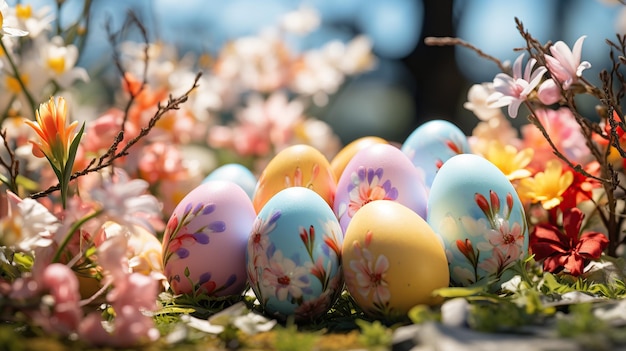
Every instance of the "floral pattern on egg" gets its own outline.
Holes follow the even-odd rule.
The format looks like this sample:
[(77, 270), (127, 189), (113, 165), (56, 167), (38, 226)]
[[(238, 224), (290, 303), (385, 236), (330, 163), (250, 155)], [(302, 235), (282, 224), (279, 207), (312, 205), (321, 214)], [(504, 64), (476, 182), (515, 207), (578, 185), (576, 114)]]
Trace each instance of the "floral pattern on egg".
[[(494, 276), (500, 278), (504, 271), (524, 257), (526, 253), (525, 244), (527, 228), (525, 222), (509, 221), (514, 207), (513, 194), (506, 193), (504, 206), (501, 206), (500, 196), (494, 191), (490, 189), (488, 197), (480, 193), (476, 193), (474, 199), (475, 204), (485, 216), (484, 218), (474, 218), (470, 216), (464, 216), (456, 220), (452, 217), (448, 217), (446, 229), (455, 232), (463, 232), (467, 234), (464, 240), (459, 239), (446, 251), (450, 261), (459, 262), (451, 269), (451, 280), (457, 285), (468, 286), (485, 278)], [(483, 260), (481, 253), (488, 252), (492, 255)], [(524, 216), (523, 208), (518, 209), (520, 218)]]
[[(336, 267), (333, 275), (333, 262), (339, 262), (342, 244), (341, 229), (336, 221), (327, 221), (321, 225), (322, 250), (316, 250), (314, 244), (320, 230), (313, 225), (306, 227), (300, 226), (298, 235), (305, 249), (306, 257), (302, 258), (298, 255), (291, 257), (286, 257), (284, 252), (276, 247), (271, 240), (270, 236), (276, 227), (276, 222), (281, 218), (281, 211), (276, 210), (266, 219), (257, 216), (249, 241), (247, 272), (248, 280), (261, 304), (265, 306), (272, 305), (272, 300), (277, 300), (278, 304), (287, 303), (294, 305), (293, 313), (297, 320), (311, 320), (325, 313), (332, 305), (341, 289), (343, 282), (343, 278), (340, 267)], [(321, 285), (321, 294), (313, 299), (304, 295), (315, 295), (317, 290), (313, 286), (312, 278), (318, 280)], [(269, 306), (270, 313), (275, 313), (277, 308)], [(284, 313), (279, 312), (277, 317), (284, 317)]]
[(381, 168), (367, 168), (360, 166), (357, 171), (352, 173), (351, 178), (351, 182), (348, 188), (349, 197), (350, 201), (348, 207), (348, 216), (353, 217), (357, 210), (367, 203), (376, 200), (396, 200), (398, 196), (398, 190), (394, 187), (389, 179), (383, 179), (384, 170)]
[[(209, 233), (219, 233), (223, 232), (227, 229), (224, 221), (212, 221), (190, 233), (187, 228), (188, 224), (200, 216), (205, 216), (209, 215), (215, 211), (216, 207), (215, 203), (209, 203), (205, 204), (201, 203), (195, 204), (189, 203), (185, 208), (180, 219), (174, 213), (168, 222), (164, 236), (170, 239), (164, 247), (165, 254), (164, 259), (164, 266), (167, 266), (170, 259), (177, 258), (183, 261), (188, 257), (193, 246), (200, 245), (208, 245), (210, 241)], [(217, 293), (230, 287), (238, 279), (235, 274), (231, 275), (223, 285), (218, 286), (216, 282), (211, 280), (211, 272), (203, 272), (200, 276), (198, 281), (194, 283), (192, 291), (197, 292), (202, 292), (210, 295)], [(180, 291), (179, 285), (182, 279), (188, 279), (188, 276), (182, 278), (179, 273), (168, 278), (174, 291)]]
[(373, 308), (363, 307), (368, 314), (385, 316), (392, 315), (392, 310), (389, 306), (391, 295), (386, 276), (390, 266), (388, 258), (384, 255), (373, 255), (369, 249), (373, 236), (372, 232), (367, 232), (365, 242), (363, 246), (357, 239), (352, 244), (352, 250), (356, 258), (350, 260), (347, 264), (349, 268), (345, 270), (347, 284), (351, 284), (349, 291), (356, 291), (363, 299), (371, 301)]

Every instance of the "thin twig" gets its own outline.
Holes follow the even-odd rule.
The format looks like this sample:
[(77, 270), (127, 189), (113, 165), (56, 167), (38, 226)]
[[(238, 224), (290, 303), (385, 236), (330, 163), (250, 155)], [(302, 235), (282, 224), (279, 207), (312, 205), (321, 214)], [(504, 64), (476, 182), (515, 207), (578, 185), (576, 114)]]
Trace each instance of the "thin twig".
[(425, 44), (431, 46), (460, 46), (465, 47), (475, 52), (480, 56), (493, 62), (504, 72), (506, 72), (508, 68), (497, 58), (486, 53), (480, 49), (473, 45), (459, 38), (451, 37), (427, 37), (423, 40)]
[[(90, 162), (88, 167), (73, 174), (69, 180), (73, 180), (87, 174), (101, 170), (112, 165), (115, 160), (121, 157), (128, 155), (130, 148), (138, 142), (144, 137), (149, 134), (152, 129), (164, 114), (170, 111), (179, 109), (181, 104), (185, 103), (188, 99), (191, 92), (197, 88), (201, 73), (197, 73), (192, 87), (180, 96), (175, 98), (170, 95), (167, 104), (163, 107), (159, 102), (158, 108), (146, 127), (142, 128), (137, 136), (132, 139), (118, 152), (113, 152), (111, 156), (104, 162), (102, 162), (103, 158), (96, 164), (95, 159)], [(60, 185), (58, 184), (42, 191), (31, 195), (30, 198), (40, 198), (60, 189)], [(118, 134), (118, 138), (114, 141), (113, 146), (118, 147), (120, 134)]]

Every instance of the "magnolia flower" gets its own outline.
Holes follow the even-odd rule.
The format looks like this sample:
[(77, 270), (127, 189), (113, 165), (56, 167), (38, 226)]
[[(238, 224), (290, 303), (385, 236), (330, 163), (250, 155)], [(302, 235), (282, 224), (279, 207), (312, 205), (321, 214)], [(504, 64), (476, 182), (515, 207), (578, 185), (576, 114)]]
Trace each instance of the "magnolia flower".
[(564, 269), (568, 269), (569, 273), (575, 276), (582, 274), (586, 262), (590, 260), (599, 258), (608, 244), (608, 240), (604, 234), (597, 232), (588, 232), (580, 235), (580, 231), (584, 216), (581, 210), (577, 208), (571, 208), (563, 212), (563, 231), (551, 224), (546, 224), (542, 223), (535, 226), (534, 230), (531, 234), (529, 244), (532, 252), (538, 261), (544, 260), (543, 264), (544, 270), (551, 272), (558, 272)]
[(537, 91), (537, 96), (542, 103), (546, 105), (550, 105), (558, 102), (561, 98), (561, 91), (560, 89), (553, 79), (547, 79), (540, 85)]
[(576, 82), (578, 77), (582, 76), (582, 71), (591, 67), (590, 63), (586, 61), (580, 62), (582, 46), (584, 40), (587, 36), (581, 36), (575, 43), (572, 51), (563, 41), (558, 41), (549, 48), (552, 55), (544, 55), (548, 69), (552, 75), (558, 82), (562, 84), (563, 89), (567, 90), (572, 84)]
[(309, 33), (319, 27), (321, 20), (318, 12), (312, 8), (303, 6), (297, 10), (284, 15), (281, 21), (281, 25), (286, 31), (301, 35)]
[(4, 36), (4, 35), (12, 37), (20, 37), (28, 35), (26, 31), (13, 27), (12, 24), (15, 23), (15, 18), (9, 16), (9, 7), (5, 0), (0, 0), (0, 37)]
[(508, 106), (508, 112), (511, 118), (516, 118), (520, 104), (526, 100), (528, 95), (536, 88), (547, 69), (542, 66), (538, 68), (533, 72), (533, 68), (537, 61), (533, 57), (528, 61), (522, 76), (522, 61), (525, 54), (521, 54), (515, 61), (513, 67), (513, 77), (501, 72), (494, 77), (493, 85), (495, 92), (490, 95), (487, 100), (489, 107), (499, 107)]

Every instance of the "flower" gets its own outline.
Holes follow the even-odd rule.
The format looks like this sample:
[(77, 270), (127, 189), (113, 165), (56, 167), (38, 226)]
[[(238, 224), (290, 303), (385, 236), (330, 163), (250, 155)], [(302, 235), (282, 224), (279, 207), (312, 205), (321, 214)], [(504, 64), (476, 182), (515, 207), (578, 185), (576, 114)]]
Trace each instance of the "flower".
[(526, 101), (527, 97), (539, 83), (542, 77), (547, 70), (544, 66), (538, 68), (533, 72), (532, 70), (537, 61), (532, 57), (527, 63), (523, 75), (521, 69), (524, 53), (515, 60), (513, 68), (513, 76), (503, 73), (499, 73), (494, 77), (493, 85), (495, 92), (490, 95), (487, 100), (489, 107), (499, 107), (508, 106), (508, 114), (514, 119), (517, 115), (518, 109), (522, 102)]
[(583, 35), (576, 41), (572, 50), (562, 41), (558, 41), (549, 48), (552, 55), (544, 55), (548, 69), (552, 75), (558, 82), (562, 84), (563, 89), (567, 90), (572, 84), (576, 82), (578, 77), (582, 76), (582, 71), (591, 67), (590, 63), (586, 61), (581, 62), (581, 54), (583, 41), (587, 37)]
[(582, 274), (586, 261), (596, 259), (598, 259), (608, 244), (608, 240), (603, 233), (595, 232), (588, 232), (580, 235), (580, 231), (584, 216), (581, 210), (577, 208), (573, 208), (563, 211), (563, 231), (553, 224), (543, 223), (536, 225), (530, 236), (530, 244), (531, 252), (535, 255), (535, 259), (539, 261), (544, 260), (543, 265), (545, 271), (552, 272), (558, 272), (565, 269), (571, 274), (575, 276)]
[(362, 247), (359, 241), (354, 241), (352, 246), (357, 258), (350, 260), (349, 267), (355, 277), (354, 281), (356, 284), (355, 290), (364, 298), (368, 298), (370, 294), (373, 294), (372, 301), (381, 305), (389, 301), (391, 296), (386, 279), (387, 272), (390, 266), (389, 261), (385, 255), (380, 255), (375, 258), (369, 250), (368, 247), (371, 242), (372, 235), (369, 231), (366, 236), (365, 247)]
[(547, 79), (540, 85), (537, 91), (537, 97), (543, 104), (548, 105), (554, 104), (560, 101), (561, 97), (561, 91), (560, 89), (553, 79)]
[(11, 37), (20, 37), (28, 35), (28, 32), (14, 27), (9, 22), (13, 22), (14, 18), (8, 17), (9, 9), (8, 5), (5, 0), (0, 0), (0, 37), (5, 35)]
[(7, 192), (8, 202), (8, 213), (2, 218), (0, 218), (0, 245), (5, 246), (14, 247), (22, 251), (27, 252), (37, 247), (47, 247), (53, 243), (53, 237), (61, 225), (59, 219), (51, 213), (42, 204), (31, 198), (21, 199), (14, 194)]
[(75, 121), (66, 127), (67, 121), (67, 109), (65, 101), (63, 97), (59, 97), (57, 102), (51, 97), (47, 103), (42, 103), (36, 113), (36, 122), (26, 120), (25, 123), (35, 130), (39, 137), (38, 141), (31, 141), (33, 148), (33, 155), (40, 158), (47, 157), (53, 165), (59, 169), (64, 169), (69, 157), (69, 148), (75, 137), (73, 133), (79, 122)]
[(533, 203), (540, 202), (545, 209), (551, 209), (557, 206), (563, 200), (562, 195), (573, 182), (573, 175), (571, 171), (567, 170), (563, 173), (563, 167), (560, 161), (556, 160), (549, 160), (543, 173), (539, 171), (534, 177), (522, 179), (517, 190), (521, 198), (530, 199)]
[(348, 187), (350, 202), (348, 208), (348, 213), (349, 217), (353, 217), (357, 210), (369, 202), (377, 200), (395, 200), (398, 196), (398, 191), (388, 179), (383, 181), (383, 168), (374, 169), (372, 168), (367, 168), (360, 166), (357, 171), (352, 173), (351, 178), (351, 183)]
[(298, 265), (292, 260), (283, 256), (282, 252), (278, 249), (274, 254), (269, 261), (269, 266), (263, 269), (263, 282), (264, 286), (274, 289), (274, 294), (279, 301), (284, 301), (288, 299), (298, 299), (302, 297), (305, 291), (310, 285), (307, 268)]
[(531, 172), (525, 168), (532, 160), (534, 152), (532, 148), (525, 148), (520, 151), (513, 145), (504, 145), (497, 140), (493, 140), (488, 144), (488, 148), (486, 151), (485, 158), (487, 159), (500, 169), (506, 176), (510, 180), (525, 178), (531, 175)]
[(497, 118), (503, 114), (500, 109), (488, 105), (487, 100), (490, 95), (494, 92), (493, 83), (483, 83), (481, 84), (474, 84), (468, 91), (467, 97), (468, 101), (463, 104), (463, 107), (471, 111), (482, 121), (487, 121), (493, 118)]

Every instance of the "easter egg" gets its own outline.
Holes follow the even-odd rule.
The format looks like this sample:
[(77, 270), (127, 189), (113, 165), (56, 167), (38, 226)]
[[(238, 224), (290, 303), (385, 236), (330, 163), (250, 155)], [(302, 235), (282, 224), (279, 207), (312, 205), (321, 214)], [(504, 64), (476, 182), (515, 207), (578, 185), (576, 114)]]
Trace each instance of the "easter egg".
[(369, 315), (377, 317), (397, 317), (405, 314), (414, 306), (420, 304), (435, 304), (441, 301), (432, 294), (435, 289), (447, 287), (449, 283), (449, 275), (448, 266), (444, 250), (440, 240), (424, 219), (402, 204), (388, 200), (372, 201), (365, 205), (355, 214), (346, 231), (342, 248), (343, 269), (347, 288), (356, 303)]
[(524, 209), (514, 187), (502, 172), (494, 165), (482, 157), (472, 154), (461, 154), (451, 158), (443, 164), (433, 181), (428, 202), (428, 223), (442, 239), (450, 266), (451, 284), (458, 286), (467, 286), (483, 280), (507, 279), (503, 274), (505, 270), (526, 257), (528, 253), (528, 229)]
[(343, 288), (340, 259), (343, 236), (338, 222), (331, 209), (320, 195), (309, 189), (302, 187), (291, 187), (281, 191), (271, 198), (259, 212), (248, 240), (247, 253), (247, 270), (249, 284), (252, 288), (265, 313), (281, 320), (293, 315), (296, 320), (312, 320), (327, 312)]
[(402, 153), (400, 149), (390, 144), (373, 144), (356, 153), (345, 168), (337, 184), (335, 200), (333, 208), (344, 232), (355, 213), (364, 205), (374, 200), (390, 200), (399, 202), (426, 219), (427, 194), (426, 189), (419, 176), (418, 172), (406, 155)]
[(317, 192), (331, 208), (334, 200), (336, 185), (336, 181), (328, 160), (320, 151), (309, 145), (300, 144), (287, 147), (275, 155), (266, 166), (259, 177), (253, 198), (254, 209), (258, 212), (270, 198), (283, 189), (291, 187), (305, 187)]
[(249, 169), (242, 165), (237, 163), (228, 163), (230, 164), (225, 164), (213, 170), (204, 178), (203, 182), (214, 180), (220, 180), (231, 181), (242, 187), (243, 190), (247, 193), (250, 198), (252, 198), (256, 187), (257, 180), (253, 173)]
[(362, 149), (366, 147), (374, 144), (387, 143), (385, 139), (379, 137), (373, 136), (367, 136), (356, 139), (345, 146), (334, 156), (330, 163), (331, 168), (337, 180), (340, 178), (343, 171), (348, 163), (355, 154)]
[(174, 210), (167, 224), (163, 239), (163, 261), (164, 273), (172, 289), (175, 294), (200, 293), (212, 296), (224, 296), (241, 294), (245, 290), (246, 281), (245, 256), (248, 236), (256, 215), (250, 199), (243, 189), (235, 183), (227, 181), (209, 181), (199, 185), (185, 196)]
[(436, 173), (446, 160), (455, 155), (471, 152), (467, 138), (464, 134), (457, 126), (450, 122), (443, 120), (431, 120), (421, 125), (412, 132), (403, 143), (401, 147), (402, 152), (406, 154), (423, 177), (426, 186), (430, 187), (434, 178)]

